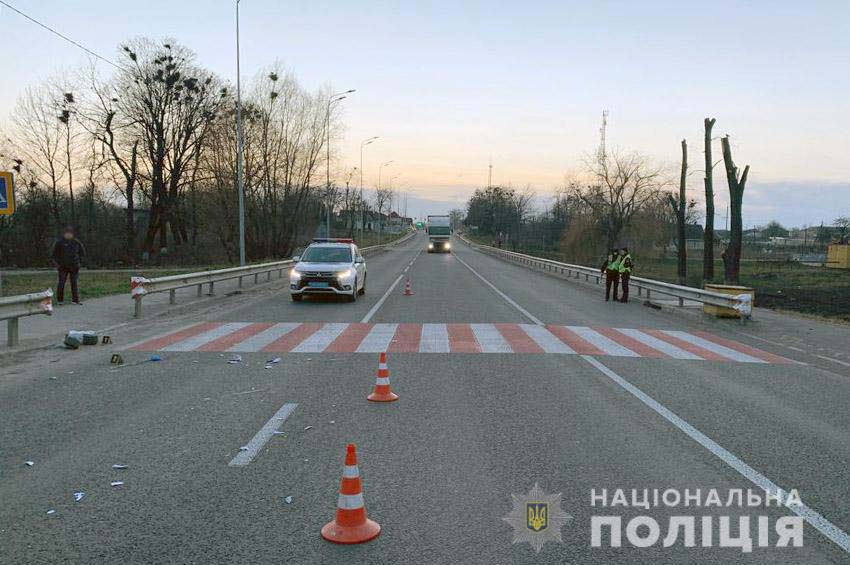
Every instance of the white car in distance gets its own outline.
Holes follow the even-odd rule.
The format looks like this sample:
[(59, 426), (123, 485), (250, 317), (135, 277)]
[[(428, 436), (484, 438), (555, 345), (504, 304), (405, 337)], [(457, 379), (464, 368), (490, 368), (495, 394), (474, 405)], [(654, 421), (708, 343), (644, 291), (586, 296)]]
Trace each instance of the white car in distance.
[(356, 301), (357, 296), (365, 293), (367, 272), (365, 261), (358, 248), (351, 239), (314, 239), (301, 255), (292, 258), (296, 263), (290, 272), (290, 293), (293, 301), (301, 301), (304, 295), (344, 295), (352, 302)]

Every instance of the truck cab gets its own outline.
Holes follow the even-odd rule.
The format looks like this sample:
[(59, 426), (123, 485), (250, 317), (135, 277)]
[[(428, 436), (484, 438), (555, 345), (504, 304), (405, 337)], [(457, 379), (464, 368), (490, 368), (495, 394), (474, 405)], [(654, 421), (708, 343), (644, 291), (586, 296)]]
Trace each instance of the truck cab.
[(450, 241), (452, 230), (449, 216), (435, 216), (427, 216), (426, 230), (428, 237), (428, 244), (427, 249), (428, 253), (439, 252), (450, 252), (451, 246)]

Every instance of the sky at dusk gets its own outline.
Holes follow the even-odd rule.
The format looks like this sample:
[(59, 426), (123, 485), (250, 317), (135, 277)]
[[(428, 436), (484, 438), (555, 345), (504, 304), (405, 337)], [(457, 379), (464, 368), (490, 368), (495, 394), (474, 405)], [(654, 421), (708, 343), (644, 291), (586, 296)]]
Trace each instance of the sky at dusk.
[[(738, 165), (751, 164), (750, 184), (745, 199), (745, 224), (749, 226), (777, 219), (788, 225), (820, 224), (850, 211), (850, 1), (665, 2), (653, 1), (426, 2), (241, 0), (242, 76), (246, 81), (279, 58), (307, 89), (357, 90), (343, 102), (344, 136), (337, 141), (338, 170), (359, 166), (359, 141), (377, 135), (380, 139), (365, 150), (365, 184), (375, 184), (379, 162), (394, 161), (382, 171), (408, 198), (409, 213), (418, 216), (463, 206), (471, 191), (487, 183), (488, 161), (493, 162), (493, 182), (536, 191), (540, 207), (569, 174), (581, 171), (583, 156), (596, 151), (602, 110), (609, 110), (608, 146), (645, 153), (677, 173), (681, 138), (687, 138), (691, 148), (690, 196), (702, 197), (702, 126), (704, 116), (716, 117), (715, 136), (731, 135)], [(199, 63), (235, 83), (234, 1), (6, 0), (13, 5), (108, 58), (117, 59), (117, 45), (130, 37), (173, 38), (197, 52)], [(0, 127), (6, 122), (16, 99), (27, 86), (87, 64), (88, 55), (0, 5)], [(721, 164), (715, 179), (719, 213), (723, 216), (727, 191)]]

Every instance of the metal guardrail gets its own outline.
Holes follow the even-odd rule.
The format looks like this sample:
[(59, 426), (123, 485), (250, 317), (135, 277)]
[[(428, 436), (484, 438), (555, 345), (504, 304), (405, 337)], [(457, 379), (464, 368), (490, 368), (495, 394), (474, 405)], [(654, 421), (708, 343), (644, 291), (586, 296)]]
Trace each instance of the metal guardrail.
[[(131, 277), (131, 296), (134, 300), (134, 317), (138, 318), (142, 317), (142, 299), (147, 295), (169, 291), (169, 304), (176, 304), (176, 290), (184, 288), (197, 287), (197, 297), (203, 296), (203, 286), (208, 284), (208, 296), (214, 296), (214, 283), (230, 280), (238, 279), (238, 288), (243, 288), (243, 278), (253, 276), (255, 284), (259, 283), (259, 275), (266, 275), (266, 281), (271, 281), (272, 273), (277, 273), (279, 278), (283, 278), (284, 274), (295, 262), (291, 259), (280, 261), (215, 270), (153, 278), (148, 278), (137, 276)], [(400, 244), (415, 235), (415, 231), (401, 238), (385, 244), (377, 245), (361, 249), (361, 253), (370, 253)]]
[(10, 348), (19, 344), (19, 319), (23, 317), (42, 314), (51, 315), (53, 311), (52, 300), (53, 294), (51, 288), (41, 292), (0, 298), (0, 320), (7, 320), (7, 343)]
[[(639, 277), (630, 277), (630, 287), (637, 288), (639, 297), (645, 293), (647, 300), (654, 293), (677, 298), (680, 306), (684, 305), (685, 300), (695, 301), (714, 306), (733, 309), (742, 314), (742, 320), (751, 318), (752, 310), (752, 297), (747, 294), (731, 295)], [(570, 278), (579, 279), (583, 278), (587, 282), (594, 281), (599, 285), (605, 277), (599, 268), (570, 264), (505, 250), (472, 242), (458, 234), (459, 238), (469, 245), (483, 251), (529, 267), (560, 274)]]

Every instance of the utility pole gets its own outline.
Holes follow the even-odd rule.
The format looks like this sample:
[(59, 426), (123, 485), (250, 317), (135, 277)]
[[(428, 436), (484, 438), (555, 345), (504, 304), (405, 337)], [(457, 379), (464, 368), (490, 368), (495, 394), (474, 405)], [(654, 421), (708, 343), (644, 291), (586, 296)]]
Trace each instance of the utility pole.
[(238, 194), (239, 216), (239, 242), (240, 266), (246, 266), (245, 231), (244, 181), (244, 175), (243, 171), (244, 163), (244, 142), (241, 112), (241, 85), (239, 31), (239, 4), (240, 0), (236, 0), (236, 43), (237, 65), (237, 178)]

